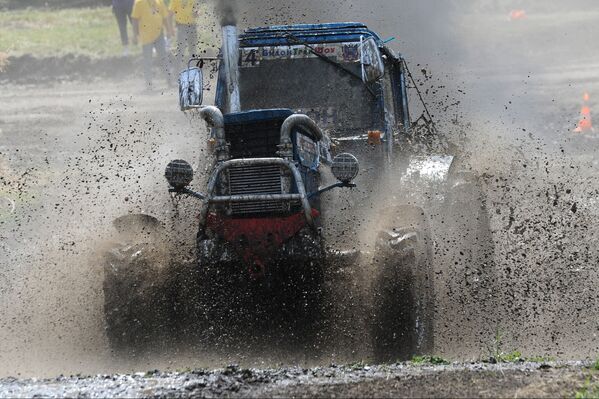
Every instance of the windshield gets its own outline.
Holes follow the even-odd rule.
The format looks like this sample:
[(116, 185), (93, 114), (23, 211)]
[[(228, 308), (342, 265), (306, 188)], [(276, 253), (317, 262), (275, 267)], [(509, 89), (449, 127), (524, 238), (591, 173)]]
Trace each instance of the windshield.
[[(251, 52), (242, 57), (240, 72), (240, 83), (241, 103), (243, 110), (276, 108), (289, 108), (308, 115), (332, 136), (349, 136), (366, 134), (367, 130), (382, 129), (382, 118), (377, 106), (377, 99), (362, 81), (338, 66), (317, 57), (307, 58), (262, 59), (258, 62), (252, 59)], [(361, 72), (359, 62), (343, 63), (343, 67), (360, 76)], [(288, 52), (283, 55), (291, 58)]]

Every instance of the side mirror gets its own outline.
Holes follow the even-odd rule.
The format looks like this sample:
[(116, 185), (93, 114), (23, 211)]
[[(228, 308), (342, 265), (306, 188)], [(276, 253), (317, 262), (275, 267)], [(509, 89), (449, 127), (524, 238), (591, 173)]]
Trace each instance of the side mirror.
[(181, 160), (175, 160), (170, 162), (166, 168), (165, 176), (170, 186), (174, 189), (179, 191), (184, 189), (192, 183), (194, 175), (193, 169), (189, 163), (185, 161)]
[(338, 155), (334, 158), (332, 163), (331, 170), (334, 176), (341, 182), (345, 184), (351, 183), (357, 176), (359, 172), (359, 163), (357, 159), (354, 155), (348, 153), (345, 153)]
[(379, 47), (374, 38), (372, 37), (362, 41), (360, 46), (361, 54), (362, 80), (366, 83), (371, 83), (379, 80), (384, 76), (385, 68)]
[(179, 95), (180, 107), (182, 111), (186, 111), (192, 109), (200, 107), (202, 105), (203, 97), (203, 76), (202, 65), (200, 64), (195, 67), (189, 67), (180, 73), (179, 80)]

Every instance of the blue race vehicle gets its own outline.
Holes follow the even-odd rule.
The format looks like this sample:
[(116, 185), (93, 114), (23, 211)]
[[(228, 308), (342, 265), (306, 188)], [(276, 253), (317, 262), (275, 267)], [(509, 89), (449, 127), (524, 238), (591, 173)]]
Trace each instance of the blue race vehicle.
[[(430, 213), (450, 213), (451, 204), (474, 203), (478, 183), (467, 173), (456, 173), (454, 156), (447, 153), (449, 146), (441, 135), (423, 135), (413, 130), (408, 103), (409, 72), (403, 58), (385, 45), (377, 34), (359, 23), (275, 26), (249, 29), (239, 36), (235, 26), (223, 26), (223, 48), (217, 59), (194, 59), (179, 78), (181, 110), (199, 115), (211, 127), (207, 143), (211, 156), (211, 173), (202, 193), (191, 190), (194, 172), (190, 164), (179, 159), (170, 163), (165, 172), (173, 194), (198, 199), (197, 262), (185, 271), (144, 292), (124, 276), (142, 256), (132, 262), (129, 248), (111, 259), (105, 291), (109, 337), (115, 347), (139, 342), (140, 332), (166, 326), (181, 331), (176, 325), (192, 313), (202, 337), (247, 336), (247, 330), (268, 330), (285, 342), (297, 336), (308, 337), (319, 328), (345, 332), (357, 318), (365, 326), (376, 359), (393, 360), (433, 351), (434, 319), (433, 242)], [(214, 106), (203, 105), (204, 64), (218, 61), (218, 78)], [(130, 219), (119, 224), (155, 232), (160, 223), (151, 217), (132, 224)], [(149, 306), (169, 316), (169, 322), (143, 319), (139, 314)], [(333, 328), (319, 319), (331, 317), (346, 320)], [(465, 212), (471, 219), (485, 212), (480, 205)], [(197, 293), (193, 299), (175, 299), (184, 291)], [(116, 294), (113, 285), (129, 284)], [(133, 329), (130, 318), (139, 321)]]

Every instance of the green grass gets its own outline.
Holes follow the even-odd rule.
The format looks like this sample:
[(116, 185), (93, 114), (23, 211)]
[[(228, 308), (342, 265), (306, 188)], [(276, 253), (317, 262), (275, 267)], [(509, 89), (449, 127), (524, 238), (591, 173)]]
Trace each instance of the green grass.
[(522, 355), (523, 354), (519, 351), (511, 351), (513, 352), (504, 353), (500, 353), (496, 358), (497, 361), (501, 363), (513, 363), (520, 362), (525, 360)]
[(120, 54), (122, 50), (116, 21), (109, 7), (89, 9), (39, 10), (34, 9), (0, 12), (0, 51), (12, 55), (32, 54), (40, 57), (70, 54), (77, 54), (98, 57)]
[(520, 351), (515, 350), (515, 351), (505, 353), (507, 352), (498, 351), (492, 354), (491, 358), (495, 360), (495, 362), (500, 363), (515, 363), (522, 362), (545, 363), (552, 362), (556, 360), (554, 357), (548, 356), (523, 356)]
[[(98, 58), (109, 56), (120, 55), (122, 51), (118, 27), (110, 6), (97, 8), (77, 8), (56, 10), (52, 9), (29, 9), (9, 11), (0, 11), (0, 55), (5, 54), (15, 56), (30, 54), (40, 57), (57, 56), (68, 54), (83, 55)], [(210, 24), (204, 21), (199, 21), (200, 43), (214, 43), (209, 28)], [(131, 52), (140, 53), (140, 46)], [(129, 26), (130, 34), (133, 29)]]
[(574, 397), (577, 399), (599, 399), (599, 384), (591, 382), (591, 377), (588, 377), (583, 387), (582, 387), (577, 391), (575, 392)]
[(504, 338), (502, 333), (498, 328), (491, 344), (487, 348), (489, 353), (489, 357), (488, 361), (500, 363), (514, 363), (527, 361), (543, 363), (549, 361), (549, 358), (540, 356), (524, 357), (520, 351), (516, 350), (508, 352), (504, 351)]
[(575, 399), (599, 399), (599, 383), (593, 380), (593, 375), (597, 375), (593, 372), (599, 371), (599, 358), (590, 366), (591, 372), (587, 378), (585, 384), (578, 390), (574, 394)]
[(9, 9), (38, 8), (56, 8), (54, 9), (62, 8), (87, 7), (108, 6), (111, 4), (111, 0), (0, 0), (0, 9)]
[(503, 348), (504, 348), (503, 336), (499, 328), (496, 333), (490, 346), (488, 346), (489, 355), (489, 359), (491, 362), (504, 363), (511, 363), (523, 361), (521, 352), (517, 351), (505, 352)]
[(450, 362), (440, 357), (434, 356), (414, 356), (411, 361), (412, 364), (419, 365), (429, 364), (430, 365), (448, 365), (451, 363)]

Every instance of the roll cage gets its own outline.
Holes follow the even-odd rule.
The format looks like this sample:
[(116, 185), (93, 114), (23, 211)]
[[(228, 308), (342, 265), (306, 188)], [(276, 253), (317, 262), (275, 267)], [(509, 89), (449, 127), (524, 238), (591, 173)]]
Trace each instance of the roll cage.
[[(397, 131), (409, 134), (411, 122), (408, 103), (407, 88), (407, 69), (403, 58), (385, 45), (384, 41), (374, 32), (368, 29), (364, 24), (352, 22), (344, 23), (283, 25), (248, 29), (239, 37), (240, 53), (249, 48), (280, 49), (289, 48), (298, 44), (308, 46), (311, 52), (318, 50), (319, 46), (347, 43), (353, 43), (358, 44), (367, 37), (375, 40), (383, 57), (388, 79), (383, 79), (368, 86), (376, 99), (376, 113), (380, 116), (379, 121), (380, 127), (383, 132), (383, 140), (387, 145), (388, 153), (392, 152), (392, 140), (388, 140)], [(224, 68), (219, 67), (218, 80), (216, 94), (216, 105), (227, 113), (227, 95), (225, 73)], [(326, 58), (326, 54), (318, 57)], [(392, 87), (385, 87), (388, 83)]]

